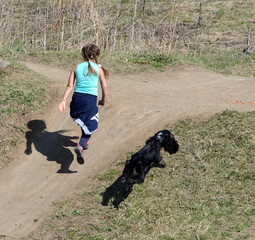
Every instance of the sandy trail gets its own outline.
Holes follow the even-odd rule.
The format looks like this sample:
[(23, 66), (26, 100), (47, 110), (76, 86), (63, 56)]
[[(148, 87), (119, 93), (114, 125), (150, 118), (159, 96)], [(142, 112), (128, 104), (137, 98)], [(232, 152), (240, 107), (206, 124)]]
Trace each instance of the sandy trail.
[[(86, 186), (95, 175), (104, 171), (121, 156), (136, 146), (144, 144), (145, 140), (157, 131), (162, 129), (166, 124), (188, 116), (207, 115), (226, 110), (251, 111), (255, 109), (255, 104), (236, 104), (231, 101), (254, 102), (255, 78), (231, 77), (218, 74), (193, 66), (181, 66), (164, 72), (150, 73), (142, 73), (126, 75), (113, 75), (108, 82), (109, 96), (107, 106), (99, 108), (100, 121), (99, 130), (93, 134), (89, 150), (85, 153), (86, 161), (84, 165), (79, 165), (73, 158), (73, 147), (77, 141), (76, 137), (80, 135), (80, 130), (69, 116), (69, 109), (62, 113), (58, 112), (56, 102), (45, 115), (37, 118), (47, 123), (45, 131), (39, 131), (33, 134), (32, 154), (28, 155), (24, 153), (25, 148), (20, 150), (13, 164), (0, 173), (0, 234), (5, 235), (11, 239), (18, 239), (27, 235), (34, 230), (38, 224), (33, 223), (35, 219), (42, 220), (44, 216), (50, 212), (50, 206), (52, 202), (65, 199), (73, 193), (81, 186)], [(34, 63), (26, 63), (29, 68), (56, 81), (61, 87), (60, 91), (64, 91), (69, 74), (69, 71), (41, 65)], [(70, 169), (78, 172), (70, 174), (57, 173), (63, 163), (71, 164)]]

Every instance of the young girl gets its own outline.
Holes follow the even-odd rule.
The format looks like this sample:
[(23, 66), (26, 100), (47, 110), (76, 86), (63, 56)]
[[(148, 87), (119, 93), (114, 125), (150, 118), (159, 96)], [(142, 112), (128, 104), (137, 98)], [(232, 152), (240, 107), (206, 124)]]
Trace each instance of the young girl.
[(84, 160), (83, 151), (88, 148), (89, 140), (93, 132), (97, 130), (98, 124), (98, 108), (97, 103), (98, 85), (98, 80), (100, 80), (100, 84), (102, 89), (102, 99), (98, 103), (98, 105), (104, 106), (106, 102), (107, 93), (107, 89), (106, 78), (110, 75), (98, 62), (97, 58), (100, 54), (100, 50), (97, 45), (91, 44), (86, 44), (82, 49), (82, 54), (84, 61), (83, 63), (77, 65), (71, 72), (69, 77), (68, 84), (65, 91), (61, 102), (58, 107), (61, 112), (65, 110), (66, 106), (66, 100), (69, 94), (72, 90), (76, 79), (76, 82), (73, 95), (72, 100), (70, 104), (70, 115), (74, 120), (81, 128), (82, 134), (80, 140), (78, 144), (74, 150), (77, 155), (77, 160), (79, 164), (84, 164)]

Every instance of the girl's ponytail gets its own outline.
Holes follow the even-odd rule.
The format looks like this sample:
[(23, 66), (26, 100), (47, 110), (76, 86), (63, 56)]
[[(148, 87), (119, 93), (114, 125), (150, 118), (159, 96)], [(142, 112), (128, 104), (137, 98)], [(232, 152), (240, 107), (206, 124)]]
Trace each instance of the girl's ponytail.
[(94, 75), (97, 75), (97, 73), (95, 69), (91, 66), (90, 61), (88, 61), (88, 63), (89, 73), (87, 74), (92, 75), (90, 74)]
[[(100, 54), (100, 50), (99, 47), (94, 44), (86, 44), (82, 49), (82, 55), (85, 61), (89, 62), (88, 63), (89, 72), (88, 73), (89, 75), (94, 74), (92, 75), (97, 75), (97, 73), (93, 67), (91, 65), (89, 60), (92, 59), (98, 64), (97, 58)], [(102, 69), (106, 78), (110, 77), (109, 76), (109, 72), (104, 68), (100, 65), (100, 66)]]
[(106, 69), (101, 66), (102, 69), (104, 73), (106, 79), (107, 78), (109, 77), (109, 73)]

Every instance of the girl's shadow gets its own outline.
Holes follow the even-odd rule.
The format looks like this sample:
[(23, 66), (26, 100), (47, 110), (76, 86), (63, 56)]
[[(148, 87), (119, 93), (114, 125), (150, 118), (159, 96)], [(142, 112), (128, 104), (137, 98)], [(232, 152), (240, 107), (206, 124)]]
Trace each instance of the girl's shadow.
[(25, 153), (29, 156), (32, 152), (32, 144), (34, 144), (35, 149), (42, 154), (47, 157), (47, 161), (55, 161), (60, 164), (60, 168), (56, 173), (74, 173), (78, 171), (71, 171), (69, 168), (74, 158), (72, 152), (68, 149), (64, 147), (75, 146), (77, 144), (71, 140), (74, 139), (78, 139), (78, 137), (65, 136), (61, 134), (68, 131), (61, 130), (63, 131), (50, 132), (46, 131), (46, 123), (42, 120), (32, 120), (27, 123), (28, 128), (32, 131), (26, 131), (26, 148)]

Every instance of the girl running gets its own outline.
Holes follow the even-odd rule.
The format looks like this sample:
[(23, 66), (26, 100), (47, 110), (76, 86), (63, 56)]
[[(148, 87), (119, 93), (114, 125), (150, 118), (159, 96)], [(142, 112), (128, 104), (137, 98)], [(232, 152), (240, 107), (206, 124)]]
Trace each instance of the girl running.
[[(71, 71), (66, 89), (60, 104), (59, 104), (58, 108), (61, 112), (65, 110), (66, 106), (66, 100), (68, 96), (74, 87), (74, 92), (72, 98), (70, 105), (70, 115), (74, 120), (81, 128), (82, 133), (78, 145), (73, 149), (77, 155), (77, 160), (79, 164), (84, 164), (85, 159), (84, 158), (83, 151), (88, 148), (89, 140), (93, 132), (97, 130), (98, 126), (98, 108), (97, 104), (98, 86), (98, 81), (99, 79), (102, 90), (102, 99), (98, 103), (98, 105), (104, 106), (106, 102), (107, 94), (107, 88), (106, 79), (109, 75), (108, 71), (106, 70), (99, 64), (97, 59), (100, 54), (100, 50), (99, 47), (93, 44), (86, 44), (82, 49), (82, 56), (85, 61), (79, 64)], [(74, 85), (76, 79), (75, 88)]]

